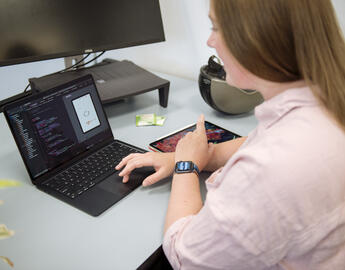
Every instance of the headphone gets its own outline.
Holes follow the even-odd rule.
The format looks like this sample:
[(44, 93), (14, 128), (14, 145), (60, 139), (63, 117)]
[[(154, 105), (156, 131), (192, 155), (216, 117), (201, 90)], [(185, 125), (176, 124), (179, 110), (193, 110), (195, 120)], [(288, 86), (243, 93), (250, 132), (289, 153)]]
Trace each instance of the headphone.
[(205, 102), (214, 109), (225, 114), (239, 114), (251, 111), (264, 100), (261, 94), (257, 91), (237, 88), (229, 85), (225, 82), (226, 73), (218, 58), (213, 55), (208, 59), (208, 65), (205, 65), (200, 68), (200, 73), (198, 82), (201, 95)]

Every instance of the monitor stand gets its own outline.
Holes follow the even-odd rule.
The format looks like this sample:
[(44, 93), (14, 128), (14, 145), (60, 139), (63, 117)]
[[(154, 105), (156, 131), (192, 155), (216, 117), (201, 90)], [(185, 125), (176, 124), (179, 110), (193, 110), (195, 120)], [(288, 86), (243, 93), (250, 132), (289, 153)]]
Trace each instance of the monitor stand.
[(168, 101), (170, 82), (142, 68), (127, 60), (119, 61), (108, 58), (90, 67), (82, 68), (61, 73), (52, 74), (37, 78), (30, 78), (29, 80), (32, 91), (43, 91), (77, 78), (87, 74), (91, 74), (95, 81), (103, 104), (106, 104), (132, 96), (158, 89), (159, 93), (159, 104), (163, 107), (167, 107)]

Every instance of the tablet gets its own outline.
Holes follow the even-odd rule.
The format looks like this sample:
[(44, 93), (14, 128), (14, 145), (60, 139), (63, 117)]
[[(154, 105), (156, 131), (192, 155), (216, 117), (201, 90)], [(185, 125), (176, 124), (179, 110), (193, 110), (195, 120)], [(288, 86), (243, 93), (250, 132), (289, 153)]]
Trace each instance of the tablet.
[[(149, 144), (149, 149), (153, 151), (160, 152), (174, 152), (177, 144), (180, 139), (187, 133), (192, 131), (196, 128), (196, 124), (192, 124), (179, 130), (160, 138), (153, 142)], [(219, 143), (231, 140), (237, 138), (241, 137), (241, 136), (209, 122), (205, 120), (205, 126), (208, 142), (215, 143)]]

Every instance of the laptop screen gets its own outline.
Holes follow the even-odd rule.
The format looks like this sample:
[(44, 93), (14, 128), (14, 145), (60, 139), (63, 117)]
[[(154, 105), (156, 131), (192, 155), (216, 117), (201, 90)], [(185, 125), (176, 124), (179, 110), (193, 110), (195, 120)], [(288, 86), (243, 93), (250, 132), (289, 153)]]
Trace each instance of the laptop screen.
[(108, 121), (104, 113), (96, 87), (91, 75), (88, 75), (81, 78), (16, 103), (8, 106), (5, 110), (7, 119), (19, 149), (30, 174), (33, 179), (38, 177), (48, 172), (62, 164), (70, 160), (79, 154), (93, 148), (99, 143), (113, 137)]

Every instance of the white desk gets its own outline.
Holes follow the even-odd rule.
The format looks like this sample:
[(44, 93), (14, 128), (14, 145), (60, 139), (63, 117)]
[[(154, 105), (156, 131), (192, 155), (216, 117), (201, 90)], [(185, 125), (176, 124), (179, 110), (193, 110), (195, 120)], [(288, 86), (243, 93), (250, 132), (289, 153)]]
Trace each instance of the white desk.
[[(169, 197), (170, 181), (165, 181), (149, 188), (140, 187), (98, 217), (92, 217), (40, 191), (33, 186), (30, 180), (3, 115), (0, 114), (0, 178), (19, 180), (23, 185), (15, 188), (0, 189), (0, 199), (5, 202), (0, 207), (0, 223), (6, 224), (8, 228), (15, 231), (15, 235), (8, 239), (0, 240), (0, 255), (9, 257), (14, 263), (16, 270), (69, 270), (87, 269), (117, 270), (136, 269), (162, 242), (164, 219)], [(200, 113), (204, 113), (207, 120), (242, 135), (247, 135), (249, 131), (253, 129), (257, 123), (252, 113), (240, 116), (229, 116), (216, 112), (203, 101), (198, 89), (197, 82), (160, 74), (159, 75), (171, 81), (168, 108), (159, 107), (158, 91), (153, 91), (130, 98), (125, 101), (106, 106), (106, 112), (116, 138), (146, 149), (149, 143), (157, 138), (196, 121)], [(163, 127), (135, 127), (135, 114), (152, 113), (166, 116), (167, 119)], [(1, 261), (0, 260), (0, 269), (12, 269)]]

